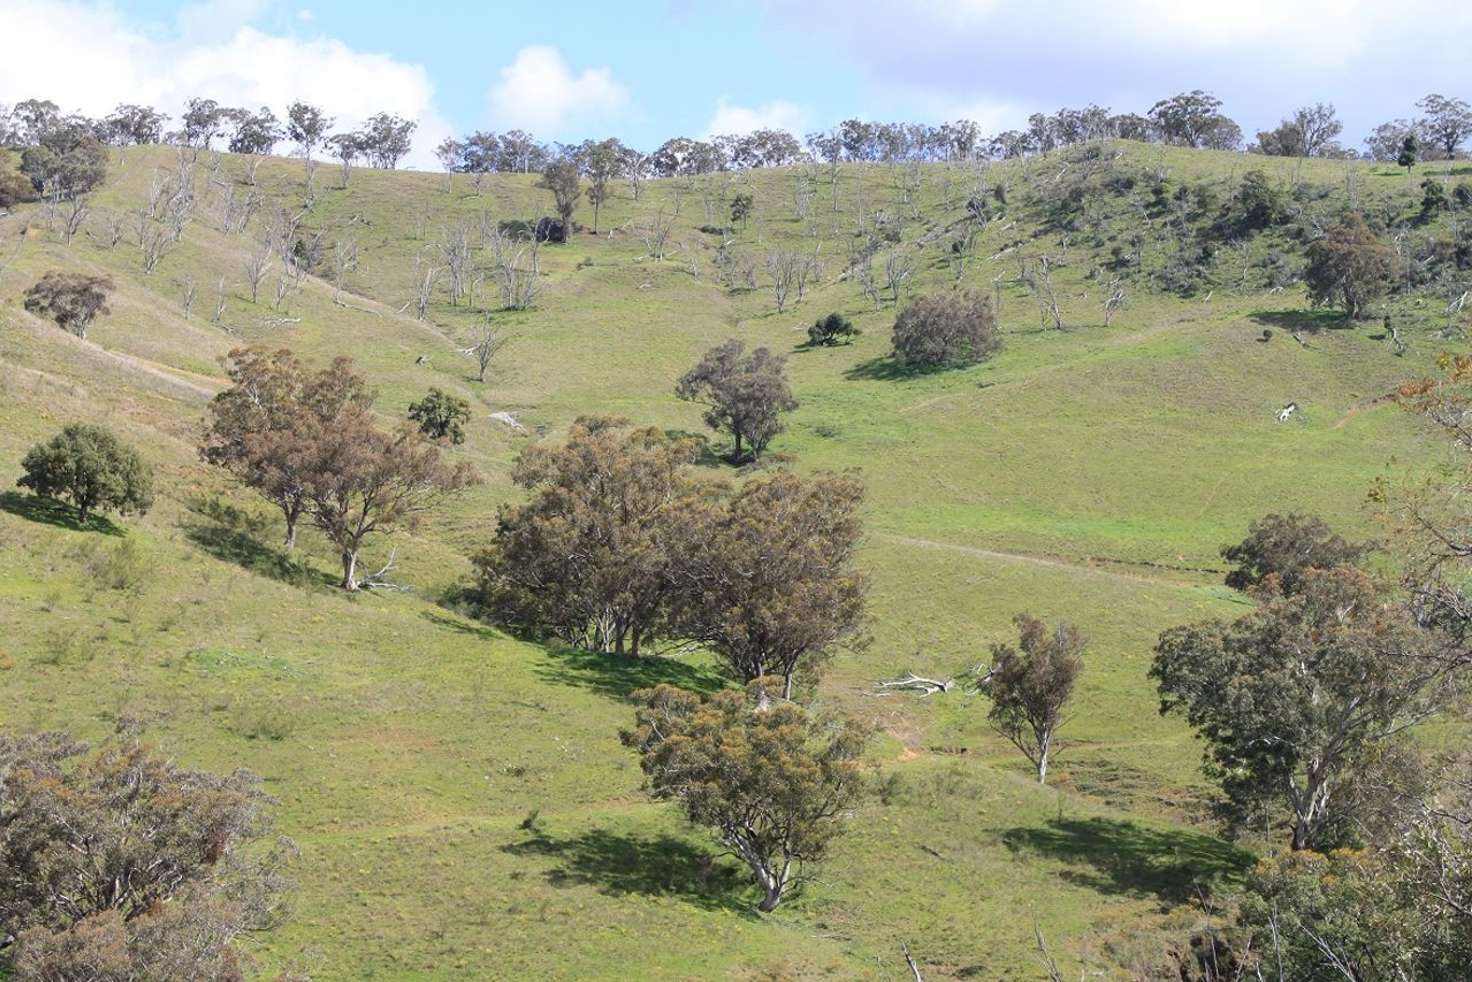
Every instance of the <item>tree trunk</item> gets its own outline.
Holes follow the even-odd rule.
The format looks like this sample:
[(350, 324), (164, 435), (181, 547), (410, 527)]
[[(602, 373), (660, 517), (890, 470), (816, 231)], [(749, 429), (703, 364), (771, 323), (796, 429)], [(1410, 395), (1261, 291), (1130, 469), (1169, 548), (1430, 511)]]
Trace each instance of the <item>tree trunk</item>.
[(344, 550), (341, 556), (344, 575), (341, 587), (346, 590), (355, 591), (359, 588), (355, 576), (355, 571), (357, 559), (357, 550)]
[(780, 903), (783, 891), (783, 885), (776, 882), (766, 885), (764, 898), (758, 906), (758, 910), (765, 913), (774, 910)]
[(302, 508), (300, 502), (289, 507), (282, 507), (286, 525), (285, 549), (289, 551), (293, 550), (295, 545), (298, 524)]
[(739, 429), (733, 429), (734, 444), (733, 461), (739, 463), (742, 458), (742, 435)]
[(792, 672), (790, 671), (784, 673), (783, 699), (789, 701), (792, 699)]

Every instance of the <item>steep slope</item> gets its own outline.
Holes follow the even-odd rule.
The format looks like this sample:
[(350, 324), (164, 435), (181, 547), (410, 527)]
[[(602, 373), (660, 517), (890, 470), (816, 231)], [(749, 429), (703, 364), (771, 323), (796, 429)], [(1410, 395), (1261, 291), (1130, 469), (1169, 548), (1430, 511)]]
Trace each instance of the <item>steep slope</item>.
[[(251, 161), (206, 153), (194, 165), (195, 209), (181, 241), (147, 274), (132, 229), (156, 179), (178, 170), (173, 149), (135, 148), (118, 157), (84, 234), (66, 246), (35, 206), (0, 221), (0, 256), (24, 228), (20, 257), (0, 274), (0, 486), (12, 486), (23, 450), (72, 419), (103, 420), (137, 444), (160, 471), (160, 504), (117, 536), (78, 532), (17, 494), (0, 499), (0, 723), (9, 728), (67, 728), (98, 739), (123, 721), (192, 766), (255, 768), (280, 800), (280, 828), (302, 846), (294, 918), (258, 941), (263, 970), (299, 966), (319, 977), (898, 977), (904, 939), (932, 977), (1036, 978), (1035, 925), (1068, 973), (1083, 965), (1126, 977), (1156, 971), (1197, 920), (1192, 885), (1237, 876), (1249, 860), (1205, 826), (1197, 747), (1178, 721), (1159, 719), (1146, 671), (1157, 632), (1187, 619), (1237, 611), (1242, 599), (1218, 584), (1216, 548), (1265, 511), (1309, 508), (1356, 535), (1369, 532), (1368, 482), (1431, 462), (1438, 446), (1393, 406), (1366, 403), (1429, 365), (1446, 341), (1437, 280), (1393, 304), (1409, 352), (1399, 358), (1375, 327), (1341, 330), (1304, 311), (1299, 293), (1269, 286), (1278, 258), (1296, 256), (1292, 222), (1311, 223), (1349, 195), (1384, 212), (1414, 213), (1416, 188), (1404, 174), (1373, 165), (1250, 160), (1282, 185), (1310, 187), (1292, 221), (1219, 247), (1184, 296), (1162, 291), (1160, 277), (1185, 236), (1205, 236), (1231, 202), (1247, 158), (1122, 145), (1006, 165), (852, 169), (824, 169), (654, 182), (636, 202), (624, 187), (603, 211), (604, 232), (540, 251), (542, 296), (533, 310), (488, 315), (515, 336), (482, 385), (460, 349), (483, 313), (437, 292), (423, 321), (413, 316), (416, 279), (441, 260), (440, 238), (466, 226), (487, 297), (496, 289), (480, 229), (542, 215), (548, 199), (529, 176), (494, 176), (482, 191), (428, 174), (318, 171), (307, 210), (301, 161)], [(860, 813), (817, 884), (772, 917), (751, 915), (743, 876), (641, 791), (638, 768), (616, 740), (632, 689), (661, 680), (706, 689), (722, 684), (698, 656), (623, 664), (519, 642), (437, 604), (469, 571), (464, 556), (489, 536), (517, 449), (591, 411), (696, 431), (700, 412), (672, 396), (672, 383), (709, 345), (732, 335), (785, 352), (800, 407), (772, 448), (801, 470), (858, 467), (870, 491), (863, 565), (873, 575), (871, 645), (835, 658), (819, 700), (871, 717), (884, 729), (872, 759), (884, 793)], [(274, 515), (196, 459), (205, 402), (223, 383), (219, 356), (244, 342), (286, 345), (314, 362), (350, 354), (378, 389), (377, 409), (395, 419), (432, 384), (469, 398), (477, 409), (460, 456), (482, 470), (487, 484), (393, 543), (406, 592), (350, 598), (331, 589), (329, 553), (309, 534), (306, 564), (282, 557)], [(907, 670), (947, 676), (979, 661), (1019, 609), (1078, 622), (1093, 640), (1056, 787), (1036, 788), (973, 696), (872, 697), (873, 680)], [(960, 282), (999, 296), (1006, 348), (977, 369), (916, 377), (896, 374), (884, 359), (894, 310), (863, 297), (848, 258), (870, 228), (915, 269), (901, 295), (950, 286), (954, 230), (978, 193), (994, 202)], [(110, 313), (82, 343), (22, 310), (21, 293), (49, 268), (108, 272), (119, 285)], [(319, 272), (274, 307), (279, 260), (251, 303), (245, 267), (283, 208)], [(815, 251), (822, 266), (800, 303), (777, 314), (763, 269), (769, 253)], [(1017, 261), (1045, 253), (1064, 261), (1055, 278), (1067, 331), (1043, 328)], [(757, 207), (726, 248), (735, 268), (752, 263), (758, 288), (723, 286), (715, 263), (732, 195), (746, 191)], [(865, 333), (849, 347), (798, 351), (808, 322), (833, 309), (852, 316)], [(1189, 215), (1152, 211), (1149, 181), (1187, 188)], [(330, 281), (333, 244), (354, 241), (360, 258), (339, 297)], [(1100, 293), (1115, 274), (1127, 284), (1128, 304), (1104, 327)], [(666, 259), (655, 261), (639, 229), (674, 215)], [(254, 193), (260, 200), (244, 232), (223, 232), (229, 213)], [(1133, 271), (1110, 268), (1118, 243), (1142, 256)], [(514, 411), (530, 432), (519, 436), (489, 414)], [(181, 311), (182, 283), (198, 290), (191, 318)], [(1275, 411), (1291, 400), (1304, 411), (1281, 425)], [(1444, 235), (1444, 223), (1427, 222), (1410, 237)], [(222, 278), (227, 296), (218, 324), (211, 317)], [(109, 248), (114, 218), (130, 230)]]

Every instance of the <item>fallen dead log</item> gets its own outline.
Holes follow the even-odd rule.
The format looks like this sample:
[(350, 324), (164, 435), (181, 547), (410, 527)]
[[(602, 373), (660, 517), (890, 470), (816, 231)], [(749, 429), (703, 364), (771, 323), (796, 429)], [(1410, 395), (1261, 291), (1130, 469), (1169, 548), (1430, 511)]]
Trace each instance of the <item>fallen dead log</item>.
[(950, 692), (957, 684), (954, 679), (939, 680), (918, 676), (912, 673), (905, 677), (891, 680), (881, 680), (875, 684), (880, 694), (901, 691), (915, 691), (920, 693), (922, 697), (938, 693)]

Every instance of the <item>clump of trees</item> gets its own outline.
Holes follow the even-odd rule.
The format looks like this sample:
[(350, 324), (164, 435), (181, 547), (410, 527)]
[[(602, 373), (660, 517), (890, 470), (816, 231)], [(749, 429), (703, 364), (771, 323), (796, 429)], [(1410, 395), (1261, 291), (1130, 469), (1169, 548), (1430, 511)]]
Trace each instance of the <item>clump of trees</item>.
[(564, 446), (528, 448), (518, 457), (512, 481), (533, 493), (529, 503), (501, 509), (493, 544), (473, 558), (478, 574), (478, 593), (482, 606), (502, 623), (532, 635), (552, 638), (594, 651), (638, 656), (643, 647), (671, 634), (673, 598), (681, 583), (675, 569), (683, 550), (696, 544), (684, 531), (701, 492), (680, 469), (693, 461), (699, 445), (693, 439), (676, 439), (654, 428), (630, 429), (622, 419), (590, 415), (575, 421)]
[(85, 525), (96, 512), (114, 511), (122, 515), (147, 513), (153, 503), (153, 481), (151, 468), (134, 450), (123, 443), (109, 430), (96, 424), (70, 424), (48, 442), (31, 447), (20, 463), (24, 473), (16, 484), (42, 497), (68, 501), (77, 509), (79, 522)]
[(1075, 625), (1061, 621), (1050, 634), (1044, 621), (1024, 613), (1013, 618), (1019, 633), (1019, 645), (997, 644), (992, 647), (992, 662), (982, 687), (993, 703), (988, 718), (992, 726), (1018, 748), (1035, 767), (1039, 783), (1045, 783), (1051, 758), (1056, 750), (1058, 731), (1065, 721), (1064, 711), (1082, 671), (1086, 638)]
[(707, 407), (702, 419), (712, 429), (732, 436), (731, 462), (742, 462), (748, 449), (752, 460), (757, 460), (773, 438), (784, 429), (780, 414), (795, 410), (800, 405), (792, 395), (785, 373), (785, 358), (762, 346), (748, 353), (743, 342), (733, 338), (707, 351), (698, 363), (678, 380), (675, 391), (679, 398), (702, 403)]
[(422, 399), (409, 405), (408, 418), (418, 424), (420, 432), (434, 440), (447, 440), (455, 446), (464, 442), (465, 436), (463, 425), (470, 417), (470, 406), (467, 401), (436, 388), (432, 387)]
[(823, 474), (808, 478), (780, 471), (767, 479), (749, 482), (721, 506), (694, 513), (678, 559), (675, 623), (681, 636), (705, 643), (733, 677), (746, 682), (769, 675), (781, 678), (783, 698), (790, 698), (799, 671), (815, 678), (824, 658), (837, 646), (857, 637), (864, 621), (866, 580), (852, 564), (863, 531), (859, 511), (864, 487), (849, 475)]
[(1001, 345), (990, 300), (972, 291), (957, 291), (919, 297), (901, 312), (895, 322), (892, 337), (893, 357), (896, 364), (905, 369), (928, 370), (974, 364), (996, 352)]
[(51, 270), (25, 292), (24, 308), (33, 314), (51, 319), (61, 328), (85, 341), (89, 326), (96, 317), (110, 313), (107, 302), (115, 283), (108, 277)]
[(575, 423), (565, 446), (528, 448), (518, 460), (513, 480), (534, 493), (529, 503), (502, 510), (492, 545), (474, 558), (480, 603), (491, 617), (518, 630), (603, 652), (636, 655), (657, 640), (695, 641), (707, 645), (736, 680), (779, 677), (784, 695), (790, 695), (800, 670), (816, 671), (834, 647), (857, 638), (863, 621), (865, 581), (852, 565), (861, 533), (861, 485), (850, 476), (821, 474), (806, 479), (783, 471), (733, 490), (721, 483), (696, 481), (688, 472), (699, 443), (651, 429), (629, 429), (621, 419), (585, 416)]
[(862, 800), (865, 785), (859, 760), (869, 734), (851, 719), (826, 720), (791, 702), (771, 703), (767, 689), (774, 680), (756, 680), (744, 691), (723, 691), (703, 702), (698, 695), (666, 685), (633, 693), (637, 706), (635, 728), (622, 734), (625, 744), (638, 751), (653, 797), (677, 802), (690, 822), (707, 828), (749, 868), (763, 895), (756, 908), (769, 913), (810, 878), (846, 819)]
[(1221, 100), (1201, 90), (1194, 90), (1159, 101), (1149, 110), (1148, 117), (1157, 129), (1163, 141), (1195, 148), (1230, 150), (1236, 149), (1241, 145), (1242, 135), (1240, 126), (1220, 112), (1222, 105)]
[(1206, 743), (1206, 770), (1225, 794), (1224, 814), (1235, 828), (1256, 820), (1275, 823), (1286, 818), (1293, 850), (1340, 845), (1334, 805), (1354, 799), (1349, 789), (1370, 760), (1416, 724), (1440, 710), (1451, 693), (1448, 665), (1432, 655), (1436, 637), (1423, 629), (1403, 606), (1386, 597), (1366, 574), (1352, 567), (1303, 570), (1293, 593), (1283, 592), (1278, 574), (1270, 574), (1256, 587), (1257, 609), (1231, 623), (1212, 621), (1167, 630), (1160, 637), (1150, 675), (1159, 685), (1162, 713), (1181, 713)]
[(858, 336), (861, 332), (849, 319), (835, 312), (816, 321), (808, 330), (808, 345), (813, 346), (833, 346)]
[(1308, 262), (1305, 277), (1311, 302), (1317, 306), (1340, 306), (1350, 320), (1363, 319), (1370, 305), (1388, 292), (1394, 271), (1395, 253), (1378, 238), (1359, 213), (1350, 213), (1327, 229), (1324, 236), (1312, 242), (1307, 249)]
[(1356, 565), (1370, 549), (1366, 544), (1349, 542), (1335, 532), (1319, 516), (1290, 512), (1286, 515), (1270, 514), (1251, 523), (1247, 537), (1237, 544), (1223, 546), (1219, 554), (1235, 568), (1226, 575), (1225, 584), (1237, 590), (1250, 590), (1270, 576), (1275, 576), (1278, 590), (1286, 595), (1298, 592), (1306, 571)]
[(210, 425), (200, 451), (206, 460), (225, 467), (247, 486), (280, 508), (287, 525), (287, 548), (294, 544), (297, 525), (304, 516), (325, 535), (338, 551), (343, 570), (342, 588), (359, 590), (357, 562), (366, 537), (391, 531), (479, 480), (467, 463), (447, 464), (439, 449), (411, 425), (387, 433), (377, 427), (368, 408), (373, 397), (347, 359), (337, 359), (327, 368), (313, 373), (286, 350), (237, 349), (229, 355), (228, 369), (235, 384), (212, 401)]
[(295, 546), (298, 525), (309, 506), (310, 457), (306, 450), (322, 431), (332, 428), (350, 408), (366, 409), (374, 399), (364, 380), (353, 371), (350, 359), (338, 358), (328, 367), (313, 372), (287, 349), (237, 348), (228, 353), (225, 367), (233, 385), (219, 393), (211, 403), (209, 424), (201, 450), (202, 458), (231, 472), (237, 479), (280, 509), (286, 526), (285, 545), (288, 550)]
[(100, 185), (107, 175), (107, 151), (84, 121), (69, 118), (37, 122), (32, 143), (22, 150), (20, 172), (29, 178), (37, 191), (53, 200), (67, 199), (88, 193)]
[(0, 865), (0, 925), (8, 944), (0, 950), (0, 965), (25, 982), (65, 979), (243, 979), (246, 958), (236, 942), (243, 933), (276, 925), (284, 915), (285, 864), (294, 850), (289, 841), (272, 838), (267, 799), (255, 774), (240, 769), (226, 777), (178, 768), (134, 741), (112, 741), (93, 751), (60, 732), (0, 737)]
[(1256, 144), (1248, 149), (1267, 155), (1297, 157), (1343, 157), (1347, 153), (1335, 140), (1344, 130), (1333, 104), (1318, 103), (1297, 109), (1293, 116), (1282, 121), (1273, 131), (1258, 131)]

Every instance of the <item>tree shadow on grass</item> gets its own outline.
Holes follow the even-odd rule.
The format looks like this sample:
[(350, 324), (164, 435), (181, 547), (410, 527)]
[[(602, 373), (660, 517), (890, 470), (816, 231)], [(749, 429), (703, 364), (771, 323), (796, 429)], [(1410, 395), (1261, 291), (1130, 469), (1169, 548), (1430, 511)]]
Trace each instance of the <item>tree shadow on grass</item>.
[(30, 521), (74, 531), (90, 531), (118, 537), (126, 536), (126, 531), (103, 515), (93, 515), (84, 523), (79, 520), (76, 509), (60, 501), (33, 495), (8, 491), (0, 494), (0, 511), (4, 511)]
[(1326, 309), (1259, 311), (1251, 314), (1250, 319), (1256, 323), (1289, 331), (1314, 333), (1327, 329), (1350, 329), (1354, 324), (1346, 318), (1342, 312)]
[(713, 671), (668, 657), (647, 654), (636, 658), (569, 648), (547, 648), (545, 662), (533, 669), (541, 680), (557, 684), (580, 687), (618, 698), (626, 698), (635, 690), (666, 684), (708, 695), (726, 686), (726, 679)]
[(944, 371), (944, 368), (926, 369), (901, 365), (891, 356), (879, 356), (860, 363), (845, 371), (844, 377), (849, 380), (895, 381), (918, 378)]
[(503, 851), (516, 856), (541, 856), (562, 862), (544, 874), (553, 886), (592, 885), (608, 896), (635, 894), (675, 897), (706, 910), (724, 910), (751, 914), (751, 906), (743, 899), (744, 887), (741, 871), (719, 857), (669, 835), (647, 836), (594, 829), (566, 839), (554, 839), (540, 832), (527, 841), (502, 847)]
[(422, 615), (424, 619), (438, 626), (485, 641), (503, 640), (509, 636), (494, 628), (474, 623), (473, 621), (437, 613), (430, 611), (425, 611)]
[(1102, 893), (1158, 898), (1167, 908), (1190, 900), (1197, 885), (1239, 881), (1255, 860), (1249, 853), (1209, 836), (1189, 831), (1153, 828), (1126, 821), (1096, 817), (1050, 820), (1045, 827), (1017, 827), (1004, 832), (1001, 840), (1015, 854), (1040, 853), (1075, 865), (1061, 875), (1065, 880)]
[(183, 526), (185, 537), (215, 558), (232, 563), (248, 571), (295, 586), (319, 589), (331, 589), (340, 582), (334, 577), (312, 566), (305, 557), (263, 544), (261, 537), (273, 526), (260, 517), (214, 499), (196, 499), (188, 504), (188, 511), (198, 519)]

